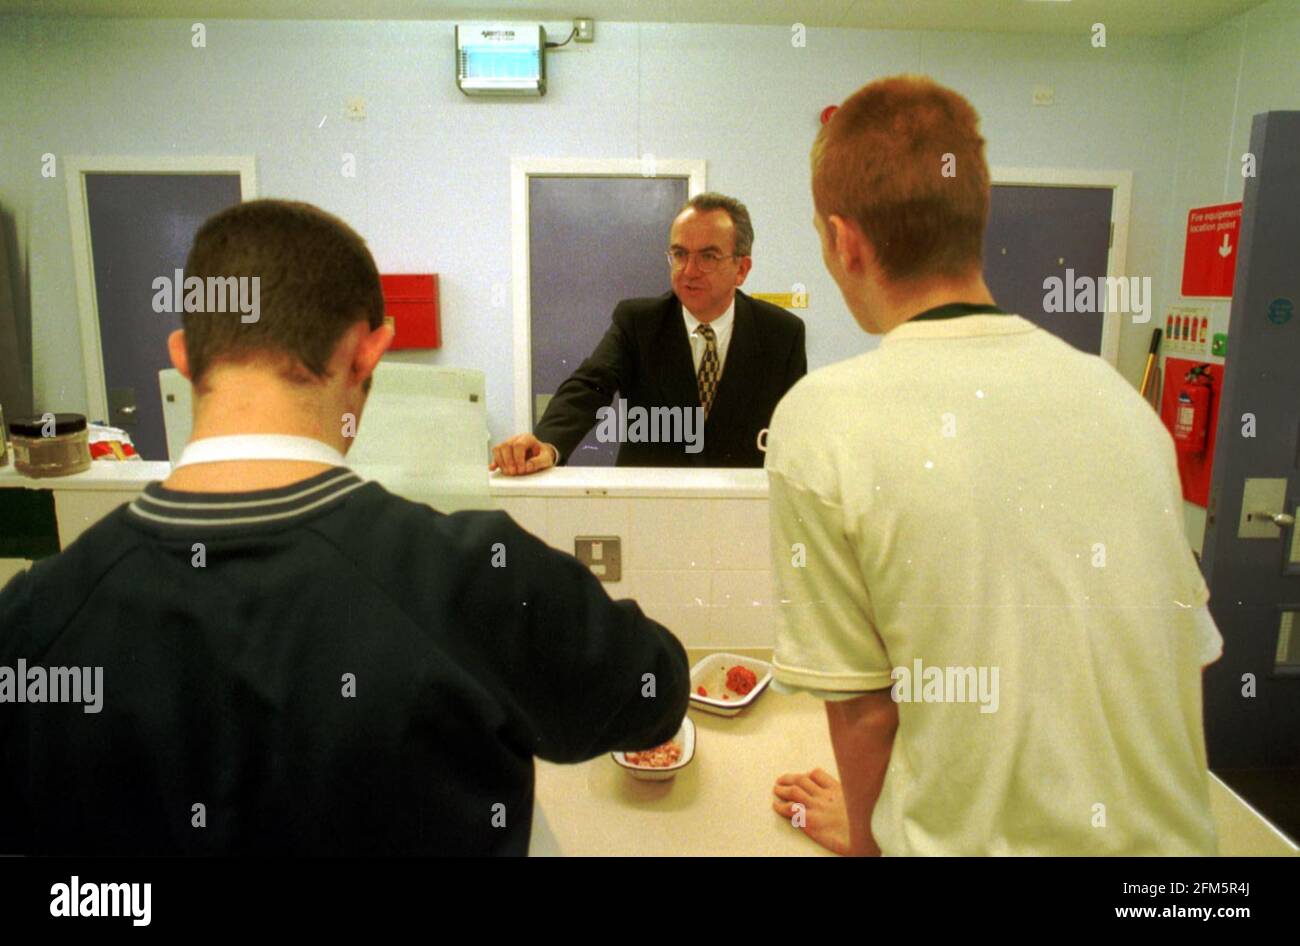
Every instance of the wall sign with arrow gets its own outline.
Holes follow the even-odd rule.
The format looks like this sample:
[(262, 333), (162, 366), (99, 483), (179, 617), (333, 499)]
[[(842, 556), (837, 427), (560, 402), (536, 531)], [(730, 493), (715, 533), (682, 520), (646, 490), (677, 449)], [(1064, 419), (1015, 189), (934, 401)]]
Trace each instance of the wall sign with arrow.
[(1182, 295), (1186, 297), (1231, 297), (1237, 260), (1242, 207), (1241, 202), (1190, 209), (1188, 219), (1182, 280)]

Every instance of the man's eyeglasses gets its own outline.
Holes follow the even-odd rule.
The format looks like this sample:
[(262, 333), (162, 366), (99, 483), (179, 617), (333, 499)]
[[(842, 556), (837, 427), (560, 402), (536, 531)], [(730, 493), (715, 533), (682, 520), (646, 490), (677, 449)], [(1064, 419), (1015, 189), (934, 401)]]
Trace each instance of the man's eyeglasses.
[(699, 251), (693, 254), (683, 249), (671, 249), (666, 252), (666, 256), (671, 266), (675, 270), (685, 269), (689, 263), (691, 256), (695, 256), (698, 269), (704, 273), (711, 273), (716, 271), (723, 261), (739, 257), (734, 254), (725, 254), (712, 250)]

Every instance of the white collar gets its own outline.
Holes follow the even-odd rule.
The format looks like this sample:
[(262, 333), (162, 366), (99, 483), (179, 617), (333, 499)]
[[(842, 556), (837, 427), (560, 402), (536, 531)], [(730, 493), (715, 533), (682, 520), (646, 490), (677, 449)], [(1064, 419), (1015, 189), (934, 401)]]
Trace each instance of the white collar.
[(253, 460), (292, 460), (327, 464), (333, 466), (348, 466), (343, 454), (321, 441), (308, 437), (274, 434), (247, 434), (204, 438), (188, 443), (173, 468), (202, 463)]
[(702, 324), (708, 324), (717, 333), (721, 333), (729, 327), (734, 317), (735, 299), (734, 293), (731, 302), (726, 310), (718, 317), (707, 323), (703, 323), (697, 318), (683, 305), (682, 311), (685, 318), (689, 336)]

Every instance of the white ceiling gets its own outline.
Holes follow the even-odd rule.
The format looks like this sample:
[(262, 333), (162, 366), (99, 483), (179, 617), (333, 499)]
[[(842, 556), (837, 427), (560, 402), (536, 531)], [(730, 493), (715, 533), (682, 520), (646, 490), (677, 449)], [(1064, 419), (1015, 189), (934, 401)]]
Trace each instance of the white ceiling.
[(1264, 2), (1260, 0), (0, 0), (0, 14), (158, 18), (251, 19), (438, 20), (503, 19), (566, 22), (580, 15), (596, 19), (598, 42), (600, 21), (790, 25), (797, 22), (811, 27), (1037, 33), (1086, 33), (1096, 21), (1105, 23), (1108, 35), (1182, 35), (1196, 33)]

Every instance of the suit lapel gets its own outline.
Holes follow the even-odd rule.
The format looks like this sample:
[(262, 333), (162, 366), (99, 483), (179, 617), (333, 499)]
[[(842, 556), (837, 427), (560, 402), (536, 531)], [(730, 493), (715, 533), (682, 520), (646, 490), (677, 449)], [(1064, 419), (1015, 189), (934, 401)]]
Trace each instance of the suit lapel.
[(698, 382), (695, 374), (692, 355), (685, 328), (680, 301), (670, 292), (657, 336), (660, 355), (658, 359), (663, 368), (657, 373), (664, 406), (699, 406)]
[(745, 408), (743, 388), (747, 378), (753, 379), (758, 353), (758, 345), (749, 298), (737, 290), (735, 297), (734, 321), (729, 345), (721, 376), (706, 424), (706, 431), (716, 426), (726, 429), (731, 425), (740, 421)]

